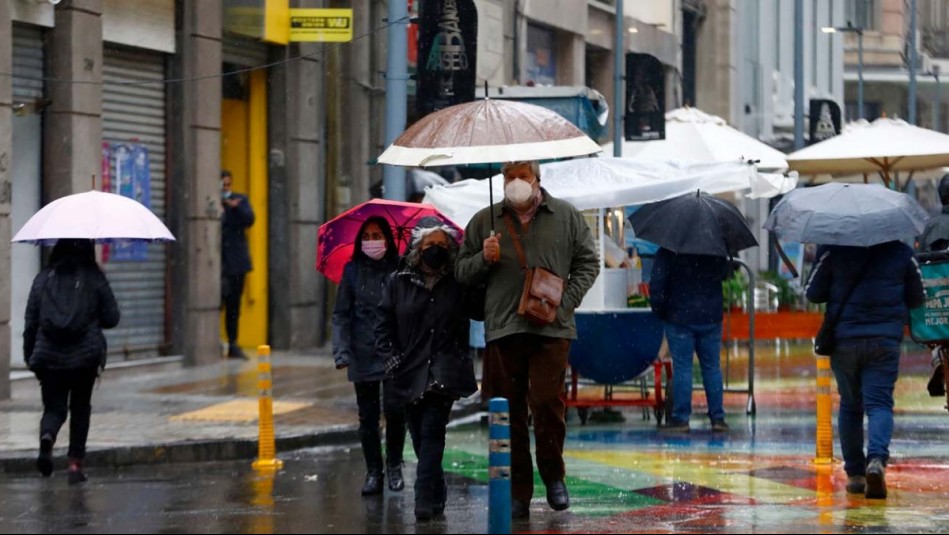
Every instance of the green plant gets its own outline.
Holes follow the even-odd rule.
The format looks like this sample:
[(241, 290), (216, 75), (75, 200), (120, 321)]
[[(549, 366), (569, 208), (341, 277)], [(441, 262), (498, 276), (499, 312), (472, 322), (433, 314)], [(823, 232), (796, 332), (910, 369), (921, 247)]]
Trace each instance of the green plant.
[(743, 304), (742, 300), (747, 291), (748, 283), (743, 274), (736, 271), (733, 275), (722, 283), (723, 297), (723, 305), (725, 312), (734, 308), (741, 308)]
[(796, 305), (798, 300), (797, 295), (790, 282), (775, 271), (767, 271), (759, 274), (759, 280), (765, 281), (775, 285), (778, 289), (778, 301), (780, 309), (792, 308)]

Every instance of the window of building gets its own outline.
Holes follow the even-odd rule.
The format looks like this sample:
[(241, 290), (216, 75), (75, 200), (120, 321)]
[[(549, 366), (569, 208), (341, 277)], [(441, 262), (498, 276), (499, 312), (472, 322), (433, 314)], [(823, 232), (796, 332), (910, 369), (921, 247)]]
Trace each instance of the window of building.
[(878, 20), (879, 0), (847, 0), (846, 10), (847, 20), (851, 22), (855, 26), (870, 30), (878, 30)]
[(556, 46), (556, 39), (555, 32), (547, 28), (531, 24), (528, 28), (527, 35), (527, 59), (525, 69), (525, 83), (533, 83), (539, 85), (556, 85), (557, 81)]

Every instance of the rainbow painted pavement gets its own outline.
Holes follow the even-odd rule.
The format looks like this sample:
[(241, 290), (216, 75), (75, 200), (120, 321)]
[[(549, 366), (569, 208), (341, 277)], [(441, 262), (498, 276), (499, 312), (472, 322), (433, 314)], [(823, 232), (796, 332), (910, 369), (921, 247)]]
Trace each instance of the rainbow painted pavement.
[[(896, 422), (887, 477), (890, 497), (884, 501), (848, 495), (835, 434), (835, 463), (828, 467), (815, 466), (814, 362), (808, 348), (773, 345), (759, 350), (757, 396), (758, 414), (754, 419), (744, 415), (744, 396), (725, 396), (732, 430), (726, 435), (713, 434), (705, 417), (702, 392), (696, 392), (691, 434), (672, 436), (657, 432), (654, 420), (645, 421), (639, 409), (624, 411), (626, 423), (580, 426), (575, 416), (569, 423), (565, 455), (573, 507), (565, 514), (551, 512), (543, 502), (544, 488), (538, 479), (530, 524), (515, 524), (515, 530), (542, 532), (603, 533), (720, 532), (949, 532), (949, 418), (944, 398), (929, 398), (924, 389), (929, 371), (929, 357), (915, 345), (906, 352), (896, 394)], [(486, 437), (480, 429), (457, 429), (449, 434), (445, 465), (452, 477), (478, 484), (487, 482)]]

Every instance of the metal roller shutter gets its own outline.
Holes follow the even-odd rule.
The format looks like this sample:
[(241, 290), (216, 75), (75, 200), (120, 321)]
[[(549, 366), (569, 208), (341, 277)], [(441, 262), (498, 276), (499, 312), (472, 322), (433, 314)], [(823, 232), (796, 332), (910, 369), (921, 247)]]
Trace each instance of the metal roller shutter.
[[(166, 183), (166, 86), (161, 83), (130, 85), (122, 85), (115, 82), (144, 80), (161, 81), (165, 76), (165, 56), (157, 53), (107, 46), (104, 51), (103, 126), (103, 140), (110, 143), (143, 144), (148, 150), (151, 210), (161, 219), (165, 219)], [(107, 332), (110, 356), (115, 360), (141, 358), (160, 354), (166, 345), (166, 245), (149, 244), (145, 261), (124, 261), (110, 260), (105, 264), (106, 272), (120, 306), (122, 317), (119, 327)]]
[(222, 59), (224, 63), (231, 64), (242, 67), (256, 67), (267, 63), (267, 47), (264, 43), (250, 39), (233, 36), (224, 36), (222, 50)]
[(44, 59), (42, 30), (35, 27), (13, 24), (13, 75), (12, 81), (14, 101), (20, 103), (31, 102), (42, 97), (44, 85), (42, 80), (44, 73)]

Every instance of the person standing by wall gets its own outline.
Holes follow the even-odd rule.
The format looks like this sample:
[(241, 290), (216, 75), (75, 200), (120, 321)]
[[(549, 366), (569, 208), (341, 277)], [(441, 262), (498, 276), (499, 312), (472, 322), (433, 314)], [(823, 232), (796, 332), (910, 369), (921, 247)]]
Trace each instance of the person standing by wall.
[(247, 356), (238, 345), (239, 320), (241, 304), (246, 274), (252, 270), (252, 265), (245, 231), (254, 224), (255, 216), (247, 196), (232, 191), (233, 178), (229, 170), (223, 170), (221, 174), (222, 202), (223, 209), (221, 250), (222, 254), (221, 266), (222, 270), (221, 285), (222, 303), (225, 310), (225, 319), (228, 342), (227, 357), (247, 360)]
[(35, 277), (26, 307), (23, 343), (26, 365), (35, 374), (41, 385), (44, 411), (40, 426), (40, 444), (36, 467), (44, 477), (50, 477), (53, 471), (53, 448), (60, 430), (69, 415), (70, 431), (68, 483), (72, 485), (87, 481), (82, 467), (90, 425), (92, 391), (99, 372), (105, 368), (107, 347), (102, 331), (117, 326), (120, 319), (120, 312), (108, 281), (96, 262), (94, 243), (90, 240), (64, 239), (58, 241), (50, 257), (49, 266)]
[(386, 462), (389, 489), (397, 492), (404, 489), (402, 470), (404, 445), (406, 432), (404, 409), (393, 403), (389, 381), (385, 381), (384, 359), (376, 350), (374, 332), (384, 288), (389, 277), (397, 268), (399, 256), (390, 225), (384, 217), (371, 217), (366, 220), (357, 235), (352, 260), (345, 266), (333, 314), (333, 347), (336, 369), (347, 369), (349, 380), (354, 383), (359, 413), (359, 433), (368, 474), (361, 495), (377, 495), (383, 492), (384, 475), (380, 431), (380, 387), (383, 394), (383, 406), (386, 422)]

